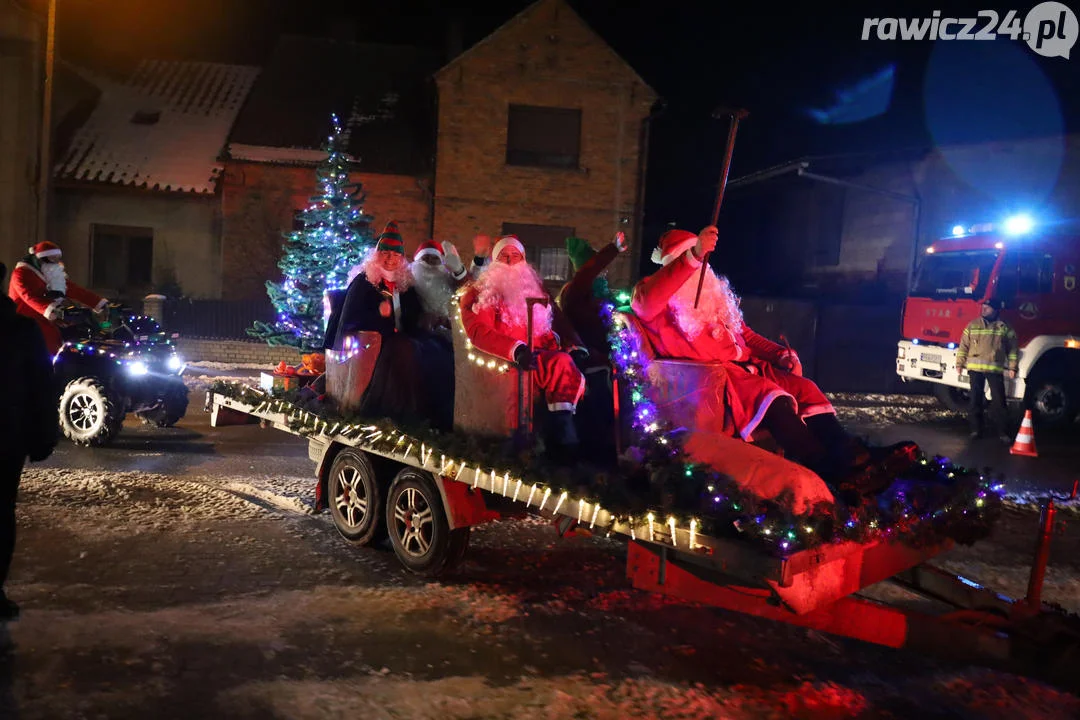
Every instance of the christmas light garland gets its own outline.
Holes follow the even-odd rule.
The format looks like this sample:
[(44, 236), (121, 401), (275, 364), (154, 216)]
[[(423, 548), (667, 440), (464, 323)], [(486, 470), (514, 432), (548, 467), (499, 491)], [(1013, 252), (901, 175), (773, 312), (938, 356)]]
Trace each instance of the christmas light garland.
[(708, 532), (722, 534), (726, 522), (740, 533), (769, 545), (782, 555), (829, 541), (853, 540), (863, 542), (876, 538), (902, 538), (911, 543), (931, 543), (946, 537), (968, 544), (986, 535), (1000, 512), (1005, 485), (988, 480), (982, 473), (953, 465), (948, 458), (922, 456), (873, 501), (865, 501), (853, 507), (839, 501), (834, 504), (832, 512), (795, 515), (744, 490), (720, 474), (694, 464), (683, 449), (675, 430), (659, 416), (651, 398), (647, 356), (637, 331), (617, 316), (614, 303), (603, 303), (602, 316), (608, 328), (612, 363), (632, 402), (632, 426), (637, 435), (636, 454), (649, 469), (650, 478), (663, 485), (684, 504), (699, 503), (707, 506), (712, 525)]

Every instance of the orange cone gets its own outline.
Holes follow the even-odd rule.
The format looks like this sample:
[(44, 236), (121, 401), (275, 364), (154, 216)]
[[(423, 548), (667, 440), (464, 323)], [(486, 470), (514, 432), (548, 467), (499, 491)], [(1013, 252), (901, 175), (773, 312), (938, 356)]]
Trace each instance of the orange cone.
[(1035, 443), (1032, 416), (1032, 412), (1029, 408), (1026, 412), (1013, 445), (1010, 450), (1010, 454), (1034, 457), (1038, 456)]

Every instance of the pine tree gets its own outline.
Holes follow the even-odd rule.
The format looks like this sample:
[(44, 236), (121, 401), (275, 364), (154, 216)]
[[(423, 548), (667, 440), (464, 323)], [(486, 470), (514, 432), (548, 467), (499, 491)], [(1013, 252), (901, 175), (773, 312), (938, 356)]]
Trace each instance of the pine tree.
[(361, 183), (350, 183), (348, 168), (349, 160), (344, 151), (345, 139), (338, 117), (332, 114), (332, 132), (323, 148), (329, 155), (315, 170), (319, 193), (311, 198), (311, 205), (299, 214), (302, 229), (285, 234), (285, 249), (278, 266), (283, 272), (283, 282), (266, 282), (268, 294), (277, 313), (276, 321), (269, 323), (258, 321), (247, 331), (249, 335), (265, 340), (271, 345), (294, 346), (305, 352), (320, 351), (325, 332), (323, 299), (325, 291), (347, 288), (349, 271), (361, 262), (365, 253), (375, 244), (371, 228), (372, 216), (364, 214), (362, 208), (364, 197)]

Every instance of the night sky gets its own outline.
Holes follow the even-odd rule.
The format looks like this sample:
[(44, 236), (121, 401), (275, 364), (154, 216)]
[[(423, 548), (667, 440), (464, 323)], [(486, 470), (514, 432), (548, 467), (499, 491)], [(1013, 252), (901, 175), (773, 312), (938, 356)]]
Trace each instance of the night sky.
[[(818, 4), (739, 3), (638, 0), (630, 10), (614, 0), (571, 0), (572, 6), (665, 98), (667, 109), (653, 127), (646, 226), (674, 222), (696, 230), (710, 215), (727, 131), (726, 122), (712, 119), (710, 110), (719, 105), (743, 106), (752, 114), (740, 127), (731, 177), (806, 155), (879, 151), (1075, 131), (1080, 113), (1080, 58), (1043, 58), (1022, 43), (1003, 38), (990, 42), (888, 42), (860, 39), (864, 17), (926, 17), (944, 4), (916, 2), (834, 2)], [(489, 4), (427, 0), (304, 2), (292, 0), (180, 0), (170, 3), (147, 3), (143, 0), (60, 0), (58, 52), (78, 63), (93, 67), (120, 67), (138, 57), (188, 58), (228, 62), (259, 62), (270, 51), (279, 32), (319, 35), (353, 33), (358, 40), (445, 48), (447, 22), (454, 17), (463, 23), (465, 48), (475, 43), (529, 4), (523, 0)], [(970, 17), (985, 9), (1009, 10), (994, 3), (952, 2), (948, 14)], [(1022, 15), (1033, 3), (1017, 8)]]

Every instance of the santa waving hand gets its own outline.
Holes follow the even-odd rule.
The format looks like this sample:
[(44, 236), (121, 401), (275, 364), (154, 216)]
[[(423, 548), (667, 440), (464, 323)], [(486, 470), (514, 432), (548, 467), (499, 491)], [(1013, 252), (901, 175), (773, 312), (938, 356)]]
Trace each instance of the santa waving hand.
[(56, 353), (64, 344), (56, 323), (62, 320), (61, 307), (68, 301), (84, 305), (99, 313), (105, 309), (108, 300), (70, 281), (62, 261), (62, 250), (56, 245), (46, 240), (29, 248), (29, 254), (15, 266), (9, 286), (9, 296), (15, 302), (17, 312), (35, 320), (41, 329), (51, 353)]

